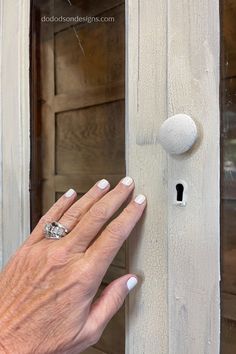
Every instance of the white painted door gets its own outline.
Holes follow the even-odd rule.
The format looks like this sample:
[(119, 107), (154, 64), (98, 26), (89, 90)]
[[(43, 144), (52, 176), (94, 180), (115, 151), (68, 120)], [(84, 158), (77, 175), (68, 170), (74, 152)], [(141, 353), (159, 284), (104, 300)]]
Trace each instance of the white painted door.
[[(127, 7), (127, 142), (127, 159), (128, 173), (134, 176), (138, 189), (146, 191), (148, 203), (145, 219), (131, 239), (129, 245), (129, 269), (143, 277), (143, 283), (137, 291), (130, 296), (127, 306), (127, 353), (132, 354), (190, 354), (219, 354), (220, 328), (219, 283), (220, 279), (219, 256), (220, 251), (219, 230), (219, 129), (220, 125), (219, 98), (219, 0), (167, 0), (139, 1), (127, 0)], [(199, 137), (197, 143), (191, 152), (175, 157), (166, 153), (158, 143), (158, 133), (161, 125), (168, 117), (180, 113), (184, 113), (192, 117), (197, 124)], [(186, 207), (182, 207), (174, 203), (177, 182), (181, 179), (186, 182), (188, 187)]]
[[(126, 353), (139, 354), (214, 354), (219, 353), (220, 336), (219, 331), (220, 308), (219, 303), (219, 282), (220, 278), (219, 259), (220, 248), (219, 239), (219, 124), (219, 4), (217, 0), (206, 1), (202, 0), (150, 0), (146, 1), (126, 0), (126, 156), (127, 172), (135, 178), (137, 189), (147, 194), (148, 208), (144, 219), (131, 237), (129, 244), (129, 269), (142, 277), (142, 285), (127, 300)], [(29, 164), (30, 160), (29, 119), (29, 0), (1, 0), (1, 186), (1, 239), (3, 264), (19, 245), (29, 230)], [(169, 117), (178, 113), (188, 114), (196, 122), (199, 136), (197, 144), (190, 152), (177, 157), (167, 154), (158, 142), (158, 134), (161, 124)], [(177, 182), (182, 179), (188, 187), (187, 205), (182, 207), (174, 203)]]

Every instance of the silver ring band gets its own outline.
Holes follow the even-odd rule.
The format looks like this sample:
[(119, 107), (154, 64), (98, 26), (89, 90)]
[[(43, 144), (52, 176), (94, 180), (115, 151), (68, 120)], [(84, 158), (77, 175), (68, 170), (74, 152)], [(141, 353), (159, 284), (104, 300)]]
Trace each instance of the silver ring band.
[(45, 230), (44, 228), (45, 233), (45, 237), (48, 239), (60, 239), (68, 234), (68, 231), (66, 227), (59, 223), (54, 221), (55, 222), (50, 223), (45, 225)]

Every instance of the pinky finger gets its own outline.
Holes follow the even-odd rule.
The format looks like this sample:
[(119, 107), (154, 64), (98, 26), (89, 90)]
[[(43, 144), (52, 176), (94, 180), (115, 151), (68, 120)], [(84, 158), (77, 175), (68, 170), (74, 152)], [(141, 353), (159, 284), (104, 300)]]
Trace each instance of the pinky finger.
[(114, 281), (105, 288), (101, 295), (92, 306), (85, 326), (84, 331), (88, 333), (93, 345), (98, 341), (107, 325), (113, 317), (118, 311), (122, 306), (127, 296), (132, 289), (137, 285), (138, 281), (137, 276), (130, 274), (128, 274)]

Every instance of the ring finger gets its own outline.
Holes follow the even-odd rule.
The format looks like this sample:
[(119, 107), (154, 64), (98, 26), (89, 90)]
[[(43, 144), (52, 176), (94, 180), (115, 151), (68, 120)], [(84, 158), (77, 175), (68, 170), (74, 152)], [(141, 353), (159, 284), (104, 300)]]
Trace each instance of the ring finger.
[(46, 224), (56, 221), (63, 225), (70, 232), (76, 224), (80, 219), (94, 203), (98, 200), (105, 194), (106, 194), (110, 187), (108, 180), (103, 179), (95, 185), (81, 198), (76, 202), (75, 202), (77, 194), (72, 188), (60, 198), (40, 220), (38, 224), (27, 241), (28, 244), (37, 242), (45, 239), (45, 233), (44, 229)]
[(60, 219), (59, 222), (61, 224), (70, 232), (76, 226), (83, 216), (92, 206), (95, 203), (103, 197), (108, 191), (110, 187), (110, 185), (108, 181), (104, 179), (97, 183), (83, 196), (66, 211)]

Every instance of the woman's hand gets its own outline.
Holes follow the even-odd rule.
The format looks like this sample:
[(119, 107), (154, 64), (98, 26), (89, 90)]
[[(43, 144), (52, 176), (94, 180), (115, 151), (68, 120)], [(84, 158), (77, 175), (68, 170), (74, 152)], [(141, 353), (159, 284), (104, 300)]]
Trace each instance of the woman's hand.
[[(0, 275), (0, 353), (20, 354), (31, 353), (79, 353), (97, 342), (107, 324), (122, 305), (128, 293), (137, 284), (137, 278), (131, 274), (126, 275), (116, 280), (109, 285), (97, 301), (93, 302), (94, 297), (109, 266), (122, 245), (140, 218), (146, 206), (145, 196), (140, 195), (130, 202), (116, 218), (107, 225), (107, 222), (129, 197), (134, 188), (134, 184), (132, 178), (126, 177), (109, 193), (109, 183), (105, 180), (100, 181), (85, 195), (77, 201), (76, 193), (71, 189), (61, 197), (40, 221), (27, 240), (14, 256)], [(69, 230), (69, 234), (59, 240), (45, 239), (44, 225), (57, 220)]]

